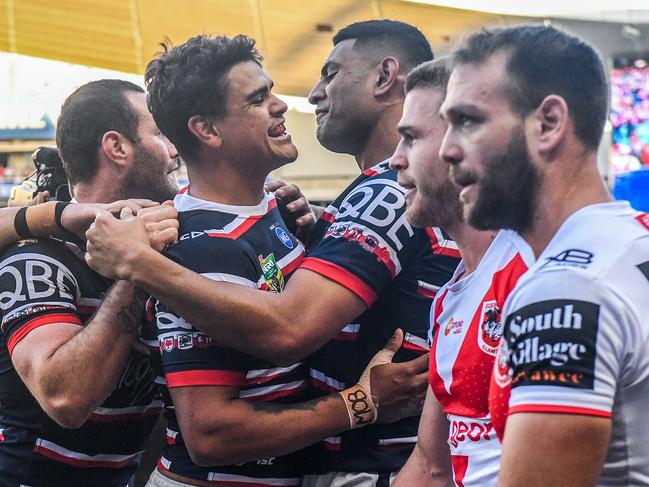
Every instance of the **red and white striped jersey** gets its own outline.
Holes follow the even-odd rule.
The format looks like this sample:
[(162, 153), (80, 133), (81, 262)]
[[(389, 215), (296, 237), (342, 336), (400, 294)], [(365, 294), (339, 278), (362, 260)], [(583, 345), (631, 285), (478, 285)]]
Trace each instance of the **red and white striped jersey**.
[(464, 262), (460, 263), (452, 279), (439, 291), (431, 310), (431, 347), (429, 377), (431, 388), (450, 420), (449, 440), (452, 456), (456, 485), (495, 485), (497, 475), (500, 447), (488, 415), (488, 395), (490, 378), (496, 353), (502, 334), (500, 314), (506, 299), (520, 277), (533, 261), (532, 251), (522, 238), (512, 231), (502, 230), (496, 236), (475, 271), (466, 276)]
[(572, 214), (562, 225), (527, 274), (521, 278), (515, 290), (508, 299), (503, 312), (504, 323), (503, 338), (494, 370), (490, 394), (490, 409), (495, 429), (503, 437), (507, 415), (530, 412), (573, 414), (612, 418), (612, 433), (607, 456), (599, 481), (599, 485), (649, 485), (649, 310), (649, 214), (636, 212), (625, 202), (612, 202), (587, 206)]

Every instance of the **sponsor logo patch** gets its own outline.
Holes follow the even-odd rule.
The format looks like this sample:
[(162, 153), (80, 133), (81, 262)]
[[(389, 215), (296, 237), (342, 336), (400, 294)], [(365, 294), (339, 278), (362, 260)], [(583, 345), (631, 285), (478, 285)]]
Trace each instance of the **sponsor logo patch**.
[(268, 286), (269, 291), (277, 293), (281, 292), (284, 286), (284, 277), (281, 270), (278, 265), (275, 257), (273, 253), (272, 253), (265, 257), (259, 255), (258, 257), (265, 282)]
[(535, 384), (565, 386), (592, 390), (595, 376), (596, 341), (599, 322), (600, 306), (594, 303), (575, 300), (548, 300), (526, 306), (508, 315), (505, 330), (506, 343), (501, 351), (502, 357), (512, 370), (512, 387)]
[(281, 227), (276, 227), (275, 229), (275, 233), (276, 235), (279, 239), (288, 249), (292, 249), (294, 248), (294, 244), (289, 234)]
[(447, 336), (452, 333), (453, 334), (461, 334), (464, 323), (463, 321), (454, 321), (453, 317), (451, 317), (447, 323), (444, 329), (444, 335)]
[(569, 249), (561, 252), (555, 256), (553, 256), (546, 258), (546, 262), (540, 268), (555, 267), (561, 267), (570, 266), (574, 267), (585, 268), (592, 263), (594, 255), (590, 252), (578, 249)]

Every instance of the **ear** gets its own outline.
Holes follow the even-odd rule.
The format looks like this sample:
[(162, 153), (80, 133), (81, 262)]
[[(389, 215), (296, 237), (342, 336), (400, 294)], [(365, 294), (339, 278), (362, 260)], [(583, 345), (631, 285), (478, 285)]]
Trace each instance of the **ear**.
[(188, 123), (187, 122), (188, 129), (199, 141), (201, 143), (213, 148), (219, 148), (222, 144), (221, 134), (217, 124), (208, 117), (201, 115), (195, 115), (189, 118)]
[(117, 131), (108, 131), (102, 137), (100, 147), (100, 152), (112, 162), (121, 166), (127, 166), (129, 156), (133, 150), (132, 143), (125, 137)]
[(392, 56), (383, 58), (377, 67), (376, 74), (374, 92), (374, 96), (380, 96), (389, 92), (396, 83), (398, 79), (400, 66), (398, 60)]
[(548, 159), (552, 155), (563, 142), (567, 136), (570, 127), (571, 121), (567, 104), (563, 97), (556, 95), (549, 95), (540, 104), (535, 113), (535, 117), (537, 120), (537, 132), (538, 142), (537, 147), (540, 154)]

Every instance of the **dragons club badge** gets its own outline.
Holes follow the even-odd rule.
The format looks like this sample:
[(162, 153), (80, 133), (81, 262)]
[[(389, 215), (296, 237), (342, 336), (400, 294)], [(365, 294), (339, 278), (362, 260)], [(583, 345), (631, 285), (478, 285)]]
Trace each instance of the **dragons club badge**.
[(496, 356), (502, 334), (501, 311), (495, 300), (484, 302), (482, 308), (480, 329), (478, 335), (478, 343), (481, 350), (490, 355)]

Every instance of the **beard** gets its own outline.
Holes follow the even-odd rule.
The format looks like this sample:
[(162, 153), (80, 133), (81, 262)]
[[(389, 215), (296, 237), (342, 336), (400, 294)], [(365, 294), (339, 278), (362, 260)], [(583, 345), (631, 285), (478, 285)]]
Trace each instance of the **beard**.
[(532, 225), (538, 197), (538, 190), (541, 180), (541, 175), (531, 160), (524, 132), (520, 128), (512, 136), (504, 154), (486, 160), (484, 164), (484, 175), (477, 185), (479, 189), (477, 198), (472, 208), (465, 207), (465, 216), (468, 223), (479, 230), (495, 230), (503, 228), (511, 229), (519, 233), (525, 233)]
[(420, 194), (406, 212), (406, 217), (408, 221), (412, 226), (420, 228), (430, 226), (440, 227), (446, 229), (462, 221), (462, 206), (458, 196), (459, 190), (457, 186), (447, 177), (445, 181), (436, 187), (430, 183), (424, 183), (419, 185), (417, 190)]
[(167, 200), (173, 199), (178, 190), (178, 185), (173, 174), (167, 174), (168, 166), (168, 161), (163, 162), (141, 147), (136, 146), (134, 153), (133, 165), (131, 170), (127, 175), (122, 185), (121, 194), (121, 198), (146, 198), (161, 203)]

